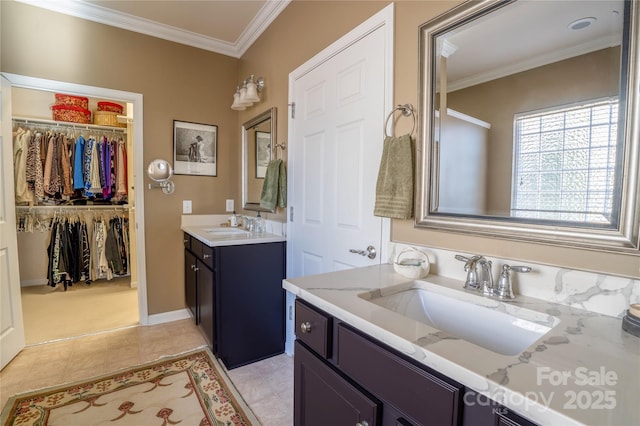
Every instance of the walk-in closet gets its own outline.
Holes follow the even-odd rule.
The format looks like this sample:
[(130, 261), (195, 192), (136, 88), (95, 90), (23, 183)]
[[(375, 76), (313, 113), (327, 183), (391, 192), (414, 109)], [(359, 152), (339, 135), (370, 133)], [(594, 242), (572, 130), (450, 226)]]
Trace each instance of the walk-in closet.
[(133, 178), (132, 111), (125, 101), (93, 98), (41, 90), (13, 87), (11, 97), (16, 226), (22, 307), (27, 345), (90, 334), (137, 324), (139, 320), (139, 306), (136, 273)]

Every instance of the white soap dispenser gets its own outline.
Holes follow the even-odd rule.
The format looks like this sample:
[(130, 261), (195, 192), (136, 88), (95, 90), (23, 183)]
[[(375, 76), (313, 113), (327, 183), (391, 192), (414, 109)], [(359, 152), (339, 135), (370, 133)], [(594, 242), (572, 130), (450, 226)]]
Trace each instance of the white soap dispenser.
[(230, 227), (237, 227), (238, 225), (238, 219), (235, 211), (233, 211), (232, 217), (231, 215), (229, 219), (230, 223)]

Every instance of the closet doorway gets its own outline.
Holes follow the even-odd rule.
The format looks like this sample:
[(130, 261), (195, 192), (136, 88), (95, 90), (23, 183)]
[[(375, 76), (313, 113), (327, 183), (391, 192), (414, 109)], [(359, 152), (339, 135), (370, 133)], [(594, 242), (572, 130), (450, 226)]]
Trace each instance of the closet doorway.
[[(8, 206), (15, 205), (20, 275), (20, 288), (26, 345), (30, 345), (140, 324), (148, 324), (144, 246), (144, 215), (142, 191), (134, 191), (134, 188), (143, 188), (142, 137), (142, 95), (114, 90), (4, 74), (11, 83), (11, 108), (12, 128), (14, 132), (19, 128), (42, 132), (62, 132), (75, 141), (81, 135), (87, 140), (92, 137), (110, 147), (114, 150), (111, 158), (120, 158), (120, 165), (127, 165), (120, 172), (124, 190), (111, 202), (106, 202), (101, 196), (81, 197), (62, 203), (51, 200), (37, 203), (31, 208), (15, 204), (15, 200), (4, 200)], [(111, 253), (119, 253), (122, 264), (114, 268), (113, 255), (109, 259), (109, 268), (91, 264), (91, 271), (79, 271), (75, 279), (63, 278), (52, 279), (50, 258), (53, 224), (72, 226), (81, 223), (86, 226), (87, 249), (93, 253), (97, 235), (101, 235), (103, 254), (108, 233), (111, 241)], [(52, 121), (51, 105), (59, 102), (55, 94), (69, 94), (89, 99), (90, 111), (98, 110), (97, 101), (121, 104), (125, 109), (116, 123), (102, 123), (98, 126), (78, 124), (68, 125)], [(75, 259), (82, 270), (82, 255)]]

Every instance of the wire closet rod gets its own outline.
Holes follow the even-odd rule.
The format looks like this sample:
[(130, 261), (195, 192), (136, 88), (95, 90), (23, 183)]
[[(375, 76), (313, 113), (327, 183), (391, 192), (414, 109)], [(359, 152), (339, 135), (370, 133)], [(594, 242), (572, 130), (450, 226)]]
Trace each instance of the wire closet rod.
[(27, 125), (39, 125), (55, 127), (61, 127), (77, 129), (94, 130), (100, 130), (126, 134), (126, 128), (121, 128), (109, 126), (104, 126), (92, 124), (75, 123), (71, 122), (65, 122), (43, 119), (37, 119), (21, 117), (14, 117), (11, 119), (15, 122), (21, 122)]
[(37, 209), (38, 210), (54, 210), (58, 209), (63, 210), (73, 209), (82, 210), (112, 210), (116, 211), (121, 210), (129, 210), (133, 208), (128, 205), (53, 205), (25, 206), (17, 205), (15, 210), (28, 210), (28, 211)]

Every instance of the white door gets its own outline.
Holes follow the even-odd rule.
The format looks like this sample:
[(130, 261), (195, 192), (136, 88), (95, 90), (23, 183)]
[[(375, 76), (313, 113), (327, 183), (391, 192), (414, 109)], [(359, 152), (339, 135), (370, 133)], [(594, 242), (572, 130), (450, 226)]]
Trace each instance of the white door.
[(20, 287), (15, 210), (12, 203), (6, 201), (14, 199), (13, 158), (11, 120), (11, 86), (8, 80), (1, 76), (0, 88), (1, 107), (0, 116), (0, 162), (2, 181), (0, 188), (0, 369), (4, 368), (25, 346), (24, 326), (23, 322)]
[[(289, 117), (289, 162), (288, 278), (376, 264), (385, 262), (389, 222), (373, 215), (376, 183), (384, 136), (385, 113), (390, 110), (390, 100), (392, 44), (392, 8), (387, 8), (349, 34), (321, 53), (324, 58), (312, 60), (290, 75), (290, 98), (293, 103), (293, 118)], [(368, 247), (375, 249), (375, 256), (369, 256)]]

